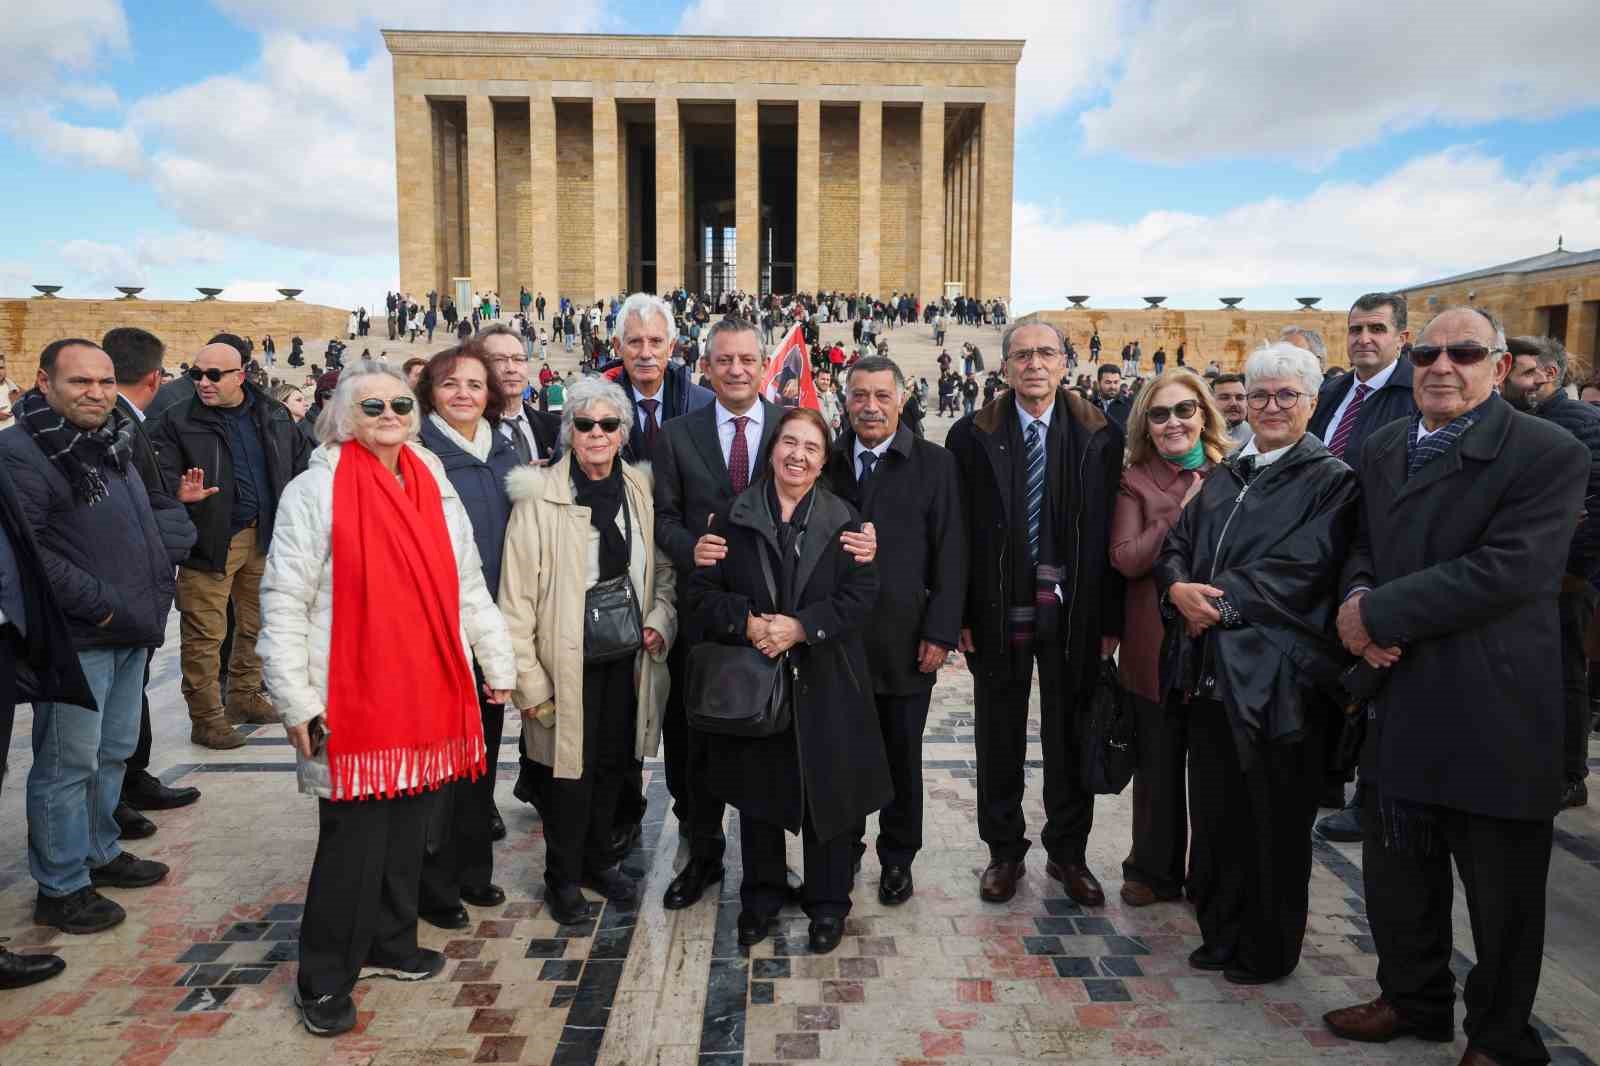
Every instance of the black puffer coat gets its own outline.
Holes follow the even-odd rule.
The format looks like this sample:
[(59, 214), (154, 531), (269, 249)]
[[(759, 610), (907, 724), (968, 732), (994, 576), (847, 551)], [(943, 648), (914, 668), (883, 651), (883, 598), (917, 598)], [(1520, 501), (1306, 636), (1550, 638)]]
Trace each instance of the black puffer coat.
[[(1171, 530), (1153, 571), (1167, 620), (1161, 659), (1161, 688), (1164, 695), (1208, 690), (1207, 677), (1215, 680), (1211, 696), (1225, 704), (1243, 757), (1259, 743), (1292, 742), (1304, 733), (1309, 714), (1324, 713), (1327, 705), (1310, 694), (1315, 688), (1334, 694), (1339, 673), (1350, 660), (1335, 636), (1340, 571), (1356, 532), (1359, 494), (1355, 473), (1308, 433), (1246, 486), (1232, 459), (1217, 468)], [(1199, 638), (1187, 637), (1183, 619), (1166, 600), (1171, 586), (1184, 581), (1222, 588), (1243, 619), (1237, 628), (1213, 627)]]

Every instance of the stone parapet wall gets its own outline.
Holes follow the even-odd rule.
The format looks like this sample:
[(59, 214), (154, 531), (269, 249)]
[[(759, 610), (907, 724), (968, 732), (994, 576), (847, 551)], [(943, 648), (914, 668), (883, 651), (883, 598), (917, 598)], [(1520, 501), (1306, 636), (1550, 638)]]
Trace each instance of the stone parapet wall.
[(1151, 358), (1159, 345), (1166, 348), (1169, 369), (1175, 367), (1178, 344), (1186, 343), (1186, 365), (1200, 371), (1212, 360), (1217, 361), (1226, 372), (1239, 370), (1249, 352), (1263, 343), (1278, 339), (1284, 326), (1294, 325), (1318, 330), (1328, 345), (1328, 365), (1348, 366), (1345, 345), (1346, 313), (1342, 311), (1252, 310), (1108, 309), (1087, 308), (1044, 311), (1038, 315), (1066, 332), (1086, 365), (1088, 358), (1090, 336), (1098, 328), (1102, 344), (1102, 362), (1117, 362), (1123, 344), (1137, 339), (1141, 344), (1142, 372), (1149, 373)]

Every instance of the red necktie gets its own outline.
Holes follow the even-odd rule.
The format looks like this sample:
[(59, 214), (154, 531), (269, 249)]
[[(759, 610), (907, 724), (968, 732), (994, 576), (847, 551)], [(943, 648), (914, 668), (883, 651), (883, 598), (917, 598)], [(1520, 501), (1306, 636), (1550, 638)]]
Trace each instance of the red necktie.
[(1367, 384), (1356, 383), (1354, 396), (1345, 411), (1328, 446), (1330, 452), (1336, 457), (1342, 459), (1350, 437), (1357, 422), (1366, 397), (1372, 390)]
[(644, 399), (639, 401), (640, 406), (644, 409), (645, 418), (644, 437), (647, 449), (653, 447), (659, 427), (656, 414), (660, 404), (658, 400), (652, 399)]
[(750, 458), (744, 429), (750, 420), (747, 416), (737, 416), (732, 419), (734, 430), (734, 434), (729, 453), (729, 473), (734, 494), (738, 495), (748, 487), (750, 479)]

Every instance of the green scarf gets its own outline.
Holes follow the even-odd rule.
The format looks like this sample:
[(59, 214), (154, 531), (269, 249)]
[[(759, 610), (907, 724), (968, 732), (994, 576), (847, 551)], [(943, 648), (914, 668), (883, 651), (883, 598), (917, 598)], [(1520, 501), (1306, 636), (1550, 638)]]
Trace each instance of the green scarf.
[(1196, 470), (1204, 466), (1207, 460), (1202, 439), (1197, 438), (1196, 442), (1191, 449), (1179, 456), (1161, 456), (1168, 462), (1185, 470)]

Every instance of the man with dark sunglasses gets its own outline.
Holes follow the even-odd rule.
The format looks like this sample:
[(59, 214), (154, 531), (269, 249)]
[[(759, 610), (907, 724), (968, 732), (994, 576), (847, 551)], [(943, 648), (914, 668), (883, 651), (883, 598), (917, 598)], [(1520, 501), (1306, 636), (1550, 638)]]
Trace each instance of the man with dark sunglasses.
[[(260, 623), (259, 588), (277, 504), (287, 482), (305, 469), (312, 448), (284, 406), (249, 382), (244, 372), (244, 343), (223, 333), (199, 350), (186, 375), (194, 386), (193, 398), (168, 410), (151, 431), (165, 479), (175, 485), (197, 468), (211, 492), (188, 508), (199, 538), (178, 572), (177, 604), (181, 614), (182, 689), (191, 718), (191, 742), (223, 751), (243, 744), (232, 723), (273, 723), (279, 718), (262, 689), (260, 660), (254, 651)], [(230, 603), (236, 625), (228, 669), (228, 692), (225, 706), (221, 683), (221, 649), (227, 634)]]
[(1368, 438), (1358, 470), (1363, 502), (1356, 542), (1344, 567), (1337, 631), (1346, 648), (1376, 672), (1378, 684), (1367, 702), (1367, 732), (1360, 761), (1364, 795), (1362, 864), (1370, 926), (1379, 958), (1377, 999), (1324, 1015), (1330, 1030), (1348, 1039), (1381, 1043), (1407, 1034), (1442, 1043), (1454, 1039), (1453, 865), (1463, 884), (1477, 962), (1465, 981), (1467, 1066), (1551, 1061), (1530, 1019), (1541, 969), (1553, 820), (1560, 805), (1563, 721), (1560, 679), (1548, 659), (1560, 636), (1557, 599), (1570, 542), (1581, 515), (1592, 461), (1589, 449), (1555, 424), (1518, 412), (1495, 393), (1512, 365), (1503, 331), (1486, 312), (1461, 306), (1432, 319), (1412, 351), (1419, 414), (1384, 425)]

